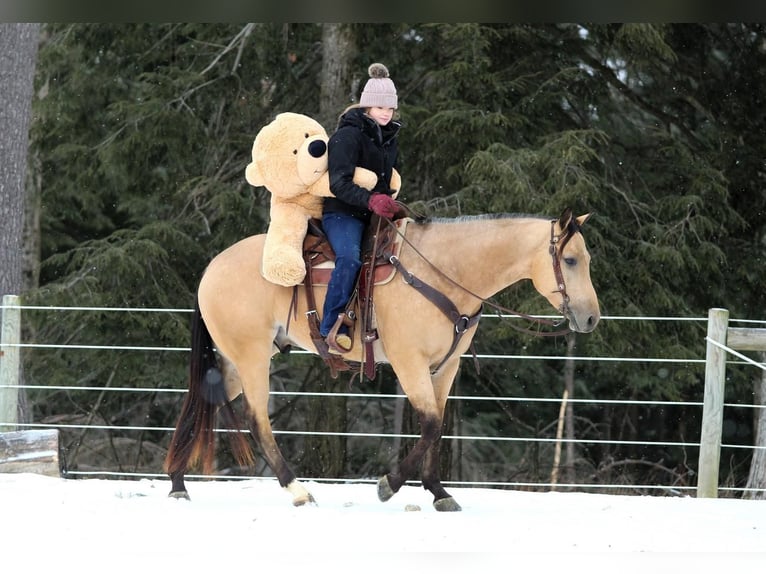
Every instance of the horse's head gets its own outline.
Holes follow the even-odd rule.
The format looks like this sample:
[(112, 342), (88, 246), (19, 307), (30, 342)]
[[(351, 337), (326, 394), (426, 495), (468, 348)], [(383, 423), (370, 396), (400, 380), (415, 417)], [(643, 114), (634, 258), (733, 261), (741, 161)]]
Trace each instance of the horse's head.
[(590, 277), (590, 257), (580, 230), (591, 214), (573, 217), (571, 209), (567, 208), (559, 219), (550, 221), (550, 240), (547, 257), (540, 257), (532, 278), (535, 287), (569, 322), (570, 328), (576, 332), (591, 332), (600, 320), (600, 311), (597, 296)]

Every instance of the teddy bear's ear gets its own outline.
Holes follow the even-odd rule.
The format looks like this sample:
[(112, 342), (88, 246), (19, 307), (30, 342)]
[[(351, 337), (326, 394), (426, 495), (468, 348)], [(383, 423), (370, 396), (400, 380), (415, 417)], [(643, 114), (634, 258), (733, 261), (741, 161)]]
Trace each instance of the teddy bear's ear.
[(255, 162), (251, 162), (251, 163), (247, 165), (246, 170), (245, 176), (247, 181), (253, 186), (257, 187), (266, 185), (260, 170)]

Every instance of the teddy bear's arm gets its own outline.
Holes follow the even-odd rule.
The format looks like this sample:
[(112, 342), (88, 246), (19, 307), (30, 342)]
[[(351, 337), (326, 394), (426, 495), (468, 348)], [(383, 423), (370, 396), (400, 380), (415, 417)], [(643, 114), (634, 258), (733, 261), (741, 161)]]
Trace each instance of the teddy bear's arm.
[(262, 273), (267, 280), (285, 286), (291, 286), (301, 283), (305, 276), (305, 262), (302, 255), (304, 238), (306, 234), (309, 216), (307, 212), (299, 206), (287, 204), (271, 204), (271, 220), (268, 230), (264, 248)]

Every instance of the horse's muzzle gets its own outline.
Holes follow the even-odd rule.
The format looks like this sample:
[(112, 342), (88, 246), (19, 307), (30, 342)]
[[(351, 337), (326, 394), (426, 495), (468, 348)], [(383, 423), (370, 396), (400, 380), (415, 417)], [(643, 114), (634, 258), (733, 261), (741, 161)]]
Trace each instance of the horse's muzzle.
[(590, 333), (595, 329), (600, 320), (600, 313), (590, 313), (592, 312), (577, 313), (570, 308), (565, 315), (569, 322), (569, 327), (572, 331), (582, 333)]

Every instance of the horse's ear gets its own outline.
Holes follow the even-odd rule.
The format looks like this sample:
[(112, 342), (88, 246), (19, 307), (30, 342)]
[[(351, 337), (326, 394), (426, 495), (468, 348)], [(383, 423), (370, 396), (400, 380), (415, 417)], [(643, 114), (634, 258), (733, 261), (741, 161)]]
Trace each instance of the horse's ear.
[(587, 213), (576, 218), (576, 222), (578, 226), (578, 227), (582, 227), (591, 217), (593, 213)]
[(572, 219), (572, 209), (568, 207), (564, 210), (559, 219), (559, 227), (562, 231), (568, 229)]

